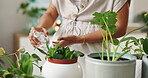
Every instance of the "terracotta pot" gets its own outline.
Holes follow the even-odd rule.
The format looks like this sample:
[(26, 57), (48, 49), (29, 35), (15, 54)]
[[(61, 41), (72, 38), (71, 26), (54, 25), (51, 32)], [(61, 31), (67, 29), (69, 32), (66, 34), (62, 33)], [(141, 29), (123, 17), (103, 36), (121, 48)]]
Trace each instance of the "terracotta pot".
[(82, 78), (83, 76), (82, 70), (80, 65), (77, 61), (77, 59), (56, 59), (48, 58), (48, 62), (47, 60), (43, 66), (42, 72), (42, 76), (46, 78)]
[(72, 64), (77, 62), (77, 58), (73, 59), (56, 59), (48, 58), (48, 61), (52, 63), (61, 64)]

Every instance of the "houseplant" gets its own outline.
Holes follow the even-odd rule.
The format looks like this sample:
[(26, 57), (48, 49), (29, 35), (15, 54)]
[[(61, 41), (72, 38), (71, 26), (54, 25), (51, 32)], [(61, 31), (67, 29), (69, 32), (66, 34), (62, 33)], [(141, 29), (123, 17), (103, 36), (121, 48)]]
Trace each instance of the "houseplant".
[(79, 64), (78, 62), (77, 64), (77, 58), (80, 56), (81, 57), (85, 55), (79, 51), (72, 50), (72, 51), (68, 48), (70, 47), (59, 47), (58, 43), (55, 47), (55, 48), (50, 47), (49, 49), (48, 43), (49, 45), (49, 41), (46, 41), (46, 44), (47, 52), (42, 50), (43, 49), (37, 48), (41, 53), (42, 53), (46, 55), (45, 59), (46, 57), (48, 60), (49, 61), (44, 64), (42, 73), (43, 77), (48, 78), (82, 78), (83, 75), (81, 67)]
[[(39, 76), (35, 76), (31, 73), (33, 73), (33, 65), (34, 65), (38, 66), (40, 70), (43, 68), (39, 67), (36, 63), (33, 62), (37, 62), (40, 61), (40, 58), (35, 54), (30, 55), (29, 53), (24, 50), (26, 49), (20, 49), (14, 53), (10, 54), (7, 54), (2, 47), (1, 49), (0, 47), (0, 58), (4, 58), (10, 65), (11, 66), (7, 68), (9, 69), (5, 69), (1, 66), (3, 65), (0, 65), (0, 78), (44, 78)], [(11, 56), (14, 55), (16, 58), (16, 62), (12, 62), (14, 61), (9, 57)], [(17, 54), (17, 53), (21, 53), (21, 57), (19, 58)]]
[[(130, 48), (127, 46), (125, 47), (122, 53), (117, 53), (118, 48), (119, 48), (121, 43), (129, 40), (133, 38), (126, 38), (126, 36), (136, 30), (143, 28), (144, 26), (134, 30), (126, 34), (121, 40), (113, 39), (111, 35), (113, 35), (116, 31), (115, 23), (117, 22), (116, 17), (117, 14), (116, 13), (111, 11), (108, 11), (104, 13), (97, 13), (97, 12), (93, 14), (94, 16), (94, 21), (91, 21), (92, 25), (93, 24), (101, 25), (103, 27), (100, 27), (106, 31), (106, 33), (104, 36), (102, 33), (103, 38), (102, 43), (102, 52), (88, 54), (86, 57), (86, 77), (89, 78), (133, 78), (135, 77), (135, 73), (136, 57), (132, 55), (128, 54), (125, 54), (131, 51), (126, 48)], [(109, 43), (111, 42), (114, 46), (114, 51), (112, 52), (110, 52)], [(89, 72), (93, 70), (95, 72)], [(106, 75), (102, 75), (105, 73), (106, 73)], [(103, 47), (106, 46), (106, 49)], [(108, 40), (110, 37), (110, 41)]]
[[(111, 35), (113, 35), (116, 31), (115, 23), (117, 22), (116, 17), (117, 14), (116, 13), (111, 11), (108, 11), (104, 13), (97, 13), (97, 12), (93, 14), (94, 16), (94, 21), (91, 21), (92, 24), (96, 24), (101, 26), (103, 27), (98, 27), (104, 29), (106, 31), (106, 35), (102, 34), (103, 38), (102, 43), (102, 54), (101, 52), (88, 54), (86, 57), (86, 77), (89, 78), (135, 78), (135, 69), (136, 57), (128, 54), (125, 54), (130, 52), (131, 46), (129, 46), (127, 45), (132, 42), (129, 42), (129, 40), (133, 40), (134, 43), (136, 43), (135, 39), (141, 41), (145, 39), (137, 39), (134, 37), (127, 37), (127, 35), (146, 26), (146, 25), (143, 26), (133, 30), (129, 32), (125, 35), (119, 40), (115, 39), (113, 39)], [(117, 53), (118, 48), (122, 46), (119, 45), (123, 42), (126, 42), (126, 45), (124, 49), (123, 47), (122, 53)], [(113, 52), (110, 52), (109, 43), (111, 42), (111, 43), (116, 46), (113, 46), (114, 50)], [(141, 51), (141, 49), (135, 49), (135, 51)], [(106, 46), (106, 49), (104, 49), (104, 46)], [(89, 72), (93, 70), (95, 72)], [(103, 75), (105, 73), (108, 75)], [(110, 41), (108, 40), (109, 38), (110, 40)], [(141, 44), (140, 45), (141, 47)]]

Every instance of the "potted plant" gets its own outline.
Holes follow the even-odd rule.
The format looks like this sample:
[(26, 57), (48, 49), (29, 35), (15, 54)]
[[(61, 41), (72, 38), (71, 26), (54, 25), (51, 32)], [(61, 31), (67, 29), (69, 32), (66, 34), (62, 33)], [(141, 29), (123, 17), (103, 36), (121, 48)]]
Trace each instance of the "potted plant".
[[(147, 73), (148, 71), (148, 65), (146, 61), (147, 61), (148, 47), (147, 49), (148, 43), (148, 36), (145, 38), (140, 38), (138, 39), (134, 37), (127, 37), (126, 40), (127, 38), (126, 44), (124, 49), (130, 50), (131, 53), (133, 51), (135, 56), (137, 57), (136, 64), (136, 74), (135, 78), (139, 78), (140, 77), (141, 78), (141, 74), (142, 76), (142, 78), (146, 78), (148, 77)], [(144, 15), (143, 13), (143, 18), (146, 18), (144, 19), (148, 18), (148, 14), (146, 12)], [(145, 19), (145, 25), (143, 26), (147, 26), (148, 24), (148, 20), (146, 21)], [(125, 48), (127, 47), (128, 45), (128, 48)]]
[[(14, 53), (10, 54), (6, 54), (6, 53), (3, 48), (0, 48), (0, 58), (4, 58), (10, 65), (11, 66), (6, 69), (3, 68), (1, 64), (0, 65), (0, 78), (44, 78), (40, 76), (35, 76), (31, 73), (33, 73), (33, 65), (37, 65), (35, 66), (39, 67), (39, 68), (41, 71), (42, 67), (40, 67), (35, 63), (33, 62), (37, 62), (41, 60), (36, 54), (34, 54), (30, 55), (29, 53), (24, 50), (26, 49), (21, 49), (17, 51)], [(11, 60), (10, 56), (12, 56), (13, 54), (16, 58), (16, 62), (15, 62), (12, 60)], [(20, 59), (17, 54), (17, 53), (21, 53)]]
[[(116, 32), (116, 28), (115, 23), (117, 22), (116, 17), (117, 13), (110, 11), (108, 11), (104, 13), (100, 13), (96, 12), (92, 15), (94, 15), (94, 20), (90, 22), (93, 24), (98, 24), (96, 25), (101, 26), (103, 27), (98, 27), (104, 29), (106, 31), (106, 35), (102, 34), (103, 38), (102, 43), (102, 52), (94, 53), (93, 53), (86, 55), (86, 77), (89, 78), (135, 78), (135, 73), (136, 57), (130, 54), (126, 54), (131, 51), (129, 50), (130, 46), (125, 46), (125, 47), (122, 51), (122, 53), (117, 53), (119, 47), (122, 47), (119, 45), (123, 42), (129, 41), (130, 40), (134, 38), (132, 37), (127, 38), (126, 36), (131, 33), (135, 31), (144, 27), (145, 27), (145, 25), (134, 30), (129, 32), (125, 35), (119, 40), (115, 39), (112, 38), (112, 35)], [(109, 43), (111, 43), (116, 46), (113, 46), (114, 50), (115, 51), (111, 52), (110, 51)], [(106, 46), (106, 48), (103, 47)], [(95, 72), (90, 72), (93, 71)], [(104, 74), (105, 72), (105, 76)], [(108, 40), (109, 39), (111, 40)]]
[(78, 62), (77, 64), (77, 58), (80, 56), (81, 57), (85, 55), (79, 51), (72, 50), (72, 51), (68, 48), (70, 47), (59, 47), (58, 43), (54, 48), (50, 47), (49, 49), (48, 43), (49, 45), (49, 41), (46, 41), (46, 44), (47, 52), (39, 48), (37, 48), (41, 53), (45, 54), (48, 62), (45, 63), (42, 70), (42, 76), (46, 78), (82, 78), (83, 75), (81, 67), (79, 64)]
[(144, 55), (142, 58), (142, 78), (147, 78), (148, 76), (147, 72), (148, 74), (148, 38), (144, 40), (144, 42), (143, 46), (144, 50), (147, 55)]

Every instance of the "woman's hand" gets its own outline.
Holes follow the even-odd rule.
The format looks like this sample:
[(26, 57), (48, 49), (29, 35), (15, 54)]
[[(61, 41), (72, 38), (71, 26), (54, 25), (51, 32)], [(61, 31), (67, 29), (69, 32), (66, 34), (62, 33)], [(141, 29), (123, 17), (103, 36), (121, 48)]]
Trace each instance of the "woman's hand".
[(84, 41), (84, 37), (83, 36), (79, 36), (72, 35), (64, 37), (59, 37), (58, 40), (60, 42), (54, 42), (53, 40), (53, 43), (61, 45), (59, 46), (61, 47), (65, 47), (63, 46), (71, 45), (77, 43), (82, 43)]
[(46, 37), (48, 34), (48, 33), (45, 28), (39, 27), (32, 27), (29, 34), (29, 38), (31, 43), (33, 47), (37, 48), (39, 44), (40, 46), (41, 43), (38, 39), (34, 37), (34, 33), (37, 32), (43, 32)]

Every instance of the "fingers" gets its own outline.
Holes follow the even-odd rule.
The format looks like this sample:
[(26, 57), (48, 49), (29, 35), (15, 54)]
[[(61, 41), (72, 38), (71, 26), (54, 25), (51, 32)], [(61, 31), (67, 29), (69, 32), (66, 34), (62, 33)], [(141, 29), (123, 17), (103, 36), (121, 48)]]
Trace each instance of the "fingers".
[(37, 48), (39, 44), (40, 46), (41, 42), (36, 38), (34, 36), (35, 31), (36, 31), (40, 30), (34, 27), (32, 27), (29, 34), (29, 39), (33, 47)]

